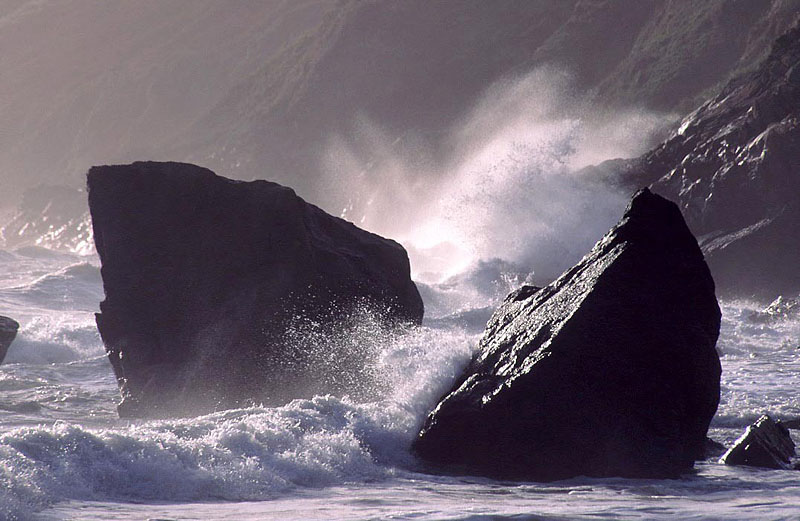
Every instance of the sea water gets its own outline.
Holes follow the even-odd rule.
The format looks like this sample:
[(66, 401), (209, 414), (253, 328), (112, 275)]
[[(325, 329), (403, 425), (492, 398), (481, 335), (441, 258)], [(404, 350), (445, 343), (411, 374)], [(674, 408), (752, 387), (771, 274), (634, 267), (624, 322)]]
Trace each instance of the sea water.
[[(151, 421), (118, 419), (116, 412), (117, 387), (92, 316), (103, 297), (98, 258), (29, 248), (0, 252), (0, 313), (17, 319), (22, 327), (0, 370), (0, 520), (123, 519), (323, 519), (327, 520), (394, 519), (659, 519), (797, 519), (800, 515), (800, 473), (725, 466), (712, 459), (698, 463), (695, 472), (676, 480), (604, 479), (577, 478), (548, 484), (500, 481), (476, 477), (430, 475), (408, 449), (422, 421), (470, 358), (488, 314), (502, 294), (521, 282), (517, 273), (501, 273), (477, 292), (472, 276), (422, 288), (429, 314), (422, 328), (390, 332), (368, 323), (355, 332), (374, 346), (374, 370), (382, 382), (380, 395), (366, 403), (344, 397), (320, 396), (279, 407), (230, 410), (194, 418)], [(719, 346), (723, 367), (721, 403), (709, 435), (728, 445), (758, 416), (767, 412), (778, 418), (800, 417), (800, 321), (796, 318), (763, 319), (756, 313), (763, 305), (749, 302), (722, 302), (723, 320)]]

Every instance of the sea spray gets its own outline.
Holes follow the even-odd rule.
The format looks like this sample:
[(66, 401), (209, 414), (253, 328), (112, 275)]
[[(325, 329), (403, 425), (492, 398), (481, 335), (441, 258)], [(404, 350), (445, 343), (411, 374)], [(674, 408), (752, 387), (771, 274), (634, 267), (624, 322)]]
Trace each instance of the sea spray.
[(0, 436), (3, 475), (4, 513), (9, 519), (62, 499), (97, 500), (241, 501), (271, 499), (299, 487), (318, 487), (383, 479), (416, 465), (408, 448), (423, 418), (471, 356), (474, 337), (454, 331), (420, 328), (387, 335), (376, 357), (374, 371), (382, 376), (382, 396), (370, 402), (357, 403), (348, 398), (321, 396), (308, 400), (296, 400), (283, 407), (238, 409), (195, 418), (144, 422), (127, 425), (120, 421), (105, 428), (95, 429), (80, 425), (78, 411), (74, 422), (57, 422), (52, 425), (11, 430)]
[(409, 250), (414, 278), (433, 284), (459, 273), (478, 261), (499, 258), (534, 271), (539, 282), (548, 282), (571, 265), (617, 220), (630, 194), (574, 173), (580, 168), (610, 158), (635, 156), (645, 151), (654, 139), (675, 117), (641, 110), (602, 113), (593, 108), (590, 98), (575, 92), (570, 74), (554, 67), (543, 67), (523, 75), (507, 78), (489, 87), (448, 133), (447, 144), (437, 151), (425, 136), (396, 136), (361, 117), (351, 135), (332, 135), (324, 164), (329, 191), (343, 200), (341, 215), (369, 230), (398, 240)]
[[(133, 423), (118, 419), (114, 406), (120, 395), (99, 339), (91, 335), (92, 312), (75, 313), (47, 307), (59, 301), (51, 295), (34, 297), (34, 282), (83, 261), (74, 257), (27, 257), (11, 252), (0, 294), (9, 314), (24, 315), (25, 323), (42, 325), (24, 334), (19, 354), (28, 353), (31, 359), (0, 366), (0, 519), (24, 519), (50, 504), (72, 498), (79, 509), (55, 518), (83, 515), (88, 501), (127, 502), (129, 509), (146, 508), (141, 503), (194, 501), (179, 508), (199, 512), (198, 502), (245, 499), (270, 499), (272, 507), (234, 503), (235, 509), (304, 508), (303, 497), (310, 490), (324, 498), (342, 494), (367, 500), (372, 489), (387, 497), (410, 499), (434, 519), (445, 510), (469, 519), (470, 498), (479, 497), (487, 512), (562, 512), (568, 504), (578, 514), (591, 511), (601, 500), (608, 515), (625, 512), (653, 513), (639, 508), (642, 497), (657, 497), (682, 513), (730, 513), (757, 519), (759, 512), (738, 507), (742, 487), (747, 487), (751, 498), (780, 501), (789, 509), (795, 504), (795, 475), (760, 475), (757, 481), (733, 470), (700, 463), (700, 476), (681, 482), (621, 481), (562, 484), (552, 487), (421, 476), (408, 448), (423, 419), (468, 361), (478, 337), (446, 321), (483, 308), (491, 312), (493, 299), (526, 277), (509, 263), (490, 261), (444, 283), (431, 285), (425, 300), (436, 299), (439, 306), (429, 327), (382, 333), (368, 322), (354, 325), (378, 343), (371, 370), (381, 383), (379, 396), (367, 401), (329, 397), (301, 400), (276, 409), (256, 407), (216, 413), (198, 418)], [(732, 441), (759, 415), (767, 410), (779, 418), (800, 416), (800, 405), (795, 397), (800, 371), (793, 342), (800, 338), (800, 320), (794, 316), (758, 323), (749, 319), (764, 305), (747, 302), (723, 302), (722, 333), (718, 344), (723, 362), (722, 400), (710, 434), (720, 441)], [(39, 345), (28, 343), (34, 333), (79, 360), (44, 364), (33, 362)], [(346, 504), (340, 504), (340, 519), (358, 518)], [(31, 295), (4, 290), (31, 285)], [(111, 512), (107, 502), (98, 511)], [(706, 497), (717, 499), (704, 507)], [(68, 284), (84, 284), (79, 277)], [(129, 518), (149, 517), (139, 512)]]

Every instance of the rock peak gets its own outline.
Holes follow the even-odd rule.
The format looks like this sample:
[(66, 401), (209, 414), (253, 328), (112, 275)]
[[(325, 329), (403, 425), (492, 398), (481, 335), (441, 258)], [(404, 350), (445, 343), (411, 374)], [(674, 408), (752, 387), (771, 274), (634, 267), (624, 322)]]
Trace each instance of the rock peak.
[(720, 325), (720, 312), (714, 292), (714, 283), (697, 244), (674, 204), (646, 189), (636, 194), (621, 221), (576, 265), (544, 289), (516, 291), (500, 305), (490, 320), (471, 364), (425, 422), (414, 446), (421, 457), (444, 469), (511, 479), (551, 480), (579, 476), (675, 477), (691, 468), (695, 459), (703, 456), (707, 429), (719, 402), (721, 367), (715, 347)]

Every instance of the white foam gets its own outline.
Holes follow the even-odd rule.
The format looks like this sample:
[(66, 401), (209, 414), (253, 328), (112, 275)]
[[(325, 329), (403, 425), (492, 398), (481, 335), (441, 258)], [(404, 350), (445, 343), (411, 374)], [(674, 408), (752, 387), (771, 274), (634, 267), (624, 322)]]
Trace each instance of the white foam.
[(397, 335), (384, 347), (375, 365), (386, 384), (384, 398), (360, 405), (346, 398), (318, 397), (311, 400), (298, 400), (280, 408), (257, 408), (229, 411), (191, 419), (152, 422), (94, 430), (72, 422), (13, 430), (0, 436), (0, 450), (5, 514), (9, 516), (65, 499), (93, 500), (97, 499), (195, 501), (220, 500), (238, 501), (271, 499), (298, 487), (317, 487), (384, 479), (414, 464), (409, 448), (422, 420), (471, 356), (473, 337), (424, 328)]

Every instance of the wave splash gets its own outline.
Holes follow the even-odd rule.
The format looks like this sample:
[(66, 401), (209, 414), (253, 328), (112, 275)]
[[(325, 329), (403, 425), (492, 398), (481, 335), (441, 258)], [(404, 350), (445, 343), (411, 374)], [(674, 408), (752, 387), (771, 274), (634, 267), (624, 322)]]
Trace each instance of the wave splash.
[(415, 469), (416, 462), (408, 449), (421, 421), (470, 358), (475, 338), (449, 330), (425, 328), (390, 336), (391, 342), (382, 347), (375, 364), (384, 381), (384, 396), (368, 403), (358, 403), (347, 397), (318, 396), (310, 400), (296, 400), (283, 407), (238, 409), (195, 418), (125, 424), (118, 420), (114, 426), (98, 429), (84, 427), (78, 422), (57, 422), (53, 426), (15, 429), (0, 436), (0, 518), (14, 519), (64, 499), (93, 500), (159, 500), (182, 501), (226, 500), (235, 501), (270, 499), (303, 487), (315, 487), (380, 480)]

